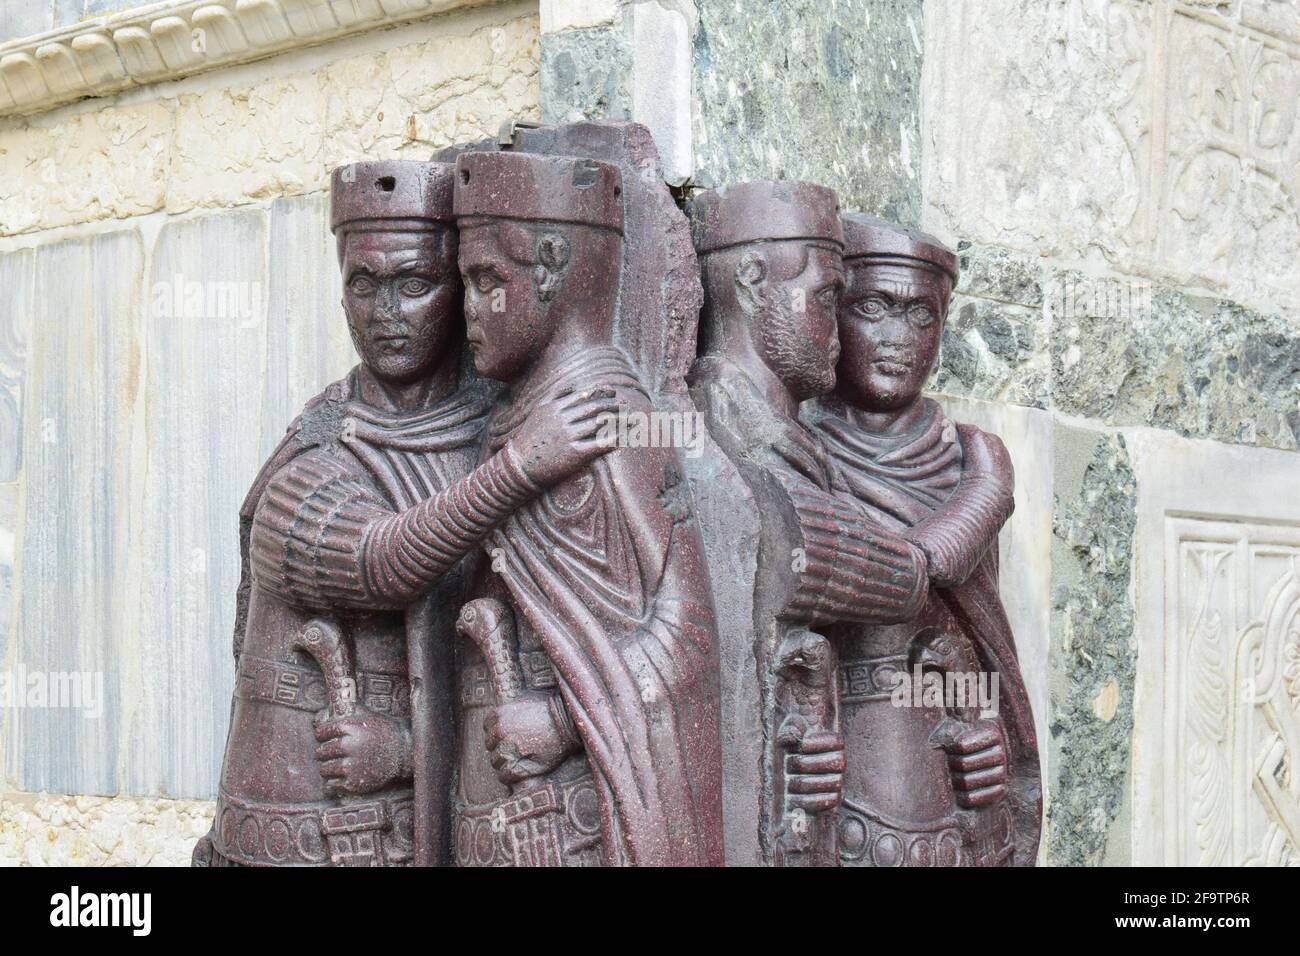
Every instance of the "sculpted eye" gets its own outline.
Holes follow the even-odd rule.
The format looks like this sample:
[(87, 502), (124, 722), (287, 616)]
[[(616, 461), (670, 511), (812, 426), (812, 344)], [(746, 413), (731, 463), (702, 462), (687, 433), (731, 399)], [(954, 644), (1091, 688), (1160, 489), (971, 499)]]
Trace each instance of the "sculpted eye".
[(485, 272), (480, 272), (474, 278), (473, 282), (478, 291), (485, 293), (491, 291), (495, 284), (493, 276)]
[(866, 297), (857, 305), (856, 310), (859, 314), (871, 321), (875, 321), (884, 317), (887, 312), (887, 305), (883, 299), (877, 296), (872, 295)]
[(817, 299), (824, 305), (834, 305), (837, 295), (837, 288), (832, 285), (819, 290), (816, 294)]
[(432, 287), (432, 283), (427, 280), (419, 278), (408, 278), (402, 282), (400, 289), (403, 294), (408, 296), (415, 297), (426, 294)]
[(919, 328), (923, 328), (933, 323), (936, 317), (933, 311), (928, 307), (924, 305), (913, 305), (908, 312), (909, 319), (913, 325)]
[(348, 285), (349, 290), (354, 294), (363, 296), (372, 294), (376, 290), (376, 285), (374, 281), (371, 277), (364, 275), (356, 275), (349, 280)]

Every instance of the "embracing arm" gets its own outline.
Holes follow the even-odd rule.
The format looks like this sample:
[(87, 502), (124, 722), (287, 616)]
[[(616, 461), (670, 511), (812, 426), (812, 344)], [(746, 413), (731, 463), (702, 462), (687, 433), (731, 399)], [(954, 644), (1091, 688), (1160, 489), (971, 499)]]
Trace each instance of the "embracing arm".
[(373, 489), (344, 466), (326, 455), (304, 455), (283, 468), (268, 486), (255, 514), (250, 548), (254, 580), (284, 600), (308, 608), (347, 607), (373, 609), (401, 607), (412, 602), (513, 511), (541, 491), (525, 474), (510, 444), (447, 489), (402, 512), (394, 512)]
[(494, 456), (448, 488), (397, 514), (368, 483), (329, 451), (319, 450), (302, 455), (281, 469), (268, 486), (254, 517), (250, 546), (253, 574), (258, 583), (292, 604), (313, 609), (335, 607), (378, 609), (403, 607), (413, 602), (505, 519), (548, 487), (609, 451), (612, 439), (599, 428), (603, 417), (617, 409), (612, 391), (596, 390), (543, 401)]
[(924, 551), (929, 563), (930, 579), (939, 587), (958, 585), (965, 581), (996, 542), (999, 531), (1014, 510), (1014, 475), (1010, 458), (1001, 440), (972, 426), (959, 425), (964, 461), (960, 484), (940, 509), (907, 531), (907, 537)]
[(881, 624), (909, 620), (919, 612), (926, 598), (928, 583), (926, 557), (917, 545), (868, 521), (859, 508), (838, 494), (825, 492), (805, 482), (784, 482), (799, 527), (795, 539), (801, 543), (801, 552), (793, 556), (791, 568), (796, 572), (797, 590), (787, 609), (796, 618), (815, 624), (831, 621), (851, 621)]

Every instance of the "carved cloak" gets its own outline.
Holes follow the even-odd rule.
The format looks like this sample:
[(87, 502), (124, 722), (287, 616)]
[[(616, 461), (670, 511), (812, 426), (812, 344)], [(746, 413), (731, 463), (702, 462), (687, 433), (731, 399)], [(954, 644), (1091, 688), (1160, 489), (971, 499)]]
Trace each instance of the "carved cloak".
[[(520, 613), (539, 638), (555, 669), (561, 693), (583, 741), (600, 799), (603, 852), (608, 865), (720, 865), (723, 861), (716, 630), (698, 531), (690, 516), (689, 493), (670, 448), (619, 448), (513, 515), (489, 540), (488, 550)], [(591, 348), (566, 362), (548, 377), (523, 389), (490, 425), (489, 450), (498, 450), (541, 397), (604, 386), (614, 388), (631, 412), (651, 410), (645, 391), (620, 349)], [(573, 495), (595, 505), (581, 509), (560, 504), (559, 494)], [(582, 510), (582, 525), (567, 519)]]

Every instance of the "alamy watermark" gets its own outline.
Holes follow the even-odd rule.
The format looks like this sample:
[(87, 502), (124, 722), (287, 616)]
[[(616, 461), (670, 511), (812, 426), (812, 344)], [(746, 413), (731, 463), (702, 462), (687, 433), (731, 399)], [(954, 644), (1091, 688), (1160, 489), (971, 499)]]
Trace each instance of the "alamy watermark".
[(20, 662), (14, 670), (0, 670), (0, 709), (65, 709), (80, 710), (86, 719), (99, 719), (104, 713), (104, 674), (98, 671), (74, 672), (30, 670)]
[(999, 715), (1000, 675), (996, 672), (923, 669), (918, 663), (911, 672), (899, 671), (891, 695), (891, 704), (896, 707), (919, 708), (932, 708), (950, 710), (978, 708), (982, 718), (993, 718)]
[(194, 280), (177, 273), (169, 279), (154, 283), (151, 289), (151, 314), (153, 318), (184, 320), (232, 322), (240, 329), (254, 328), (261, 320), (264, 299), (262, 285), (259, 281), (219, 280)]
[(705, 429), (703, 415), (698, 412), (655, 410), (648, 411), (623, 409), (616, 414), (601, 415), (598, 438), (622, 448), (679, 448), (689, 458), (697, 458), (702, 454)]
[(1141, 321), (1151, 316), (1153, 311), (1151, 283), (1141, 279), (1080, 276), (1059, 276), (1049, 281), (1045, 290), (1045, 306), (1056, 319), (1075, 321), (1094, 319), (1120, 319), (1132, 322)]

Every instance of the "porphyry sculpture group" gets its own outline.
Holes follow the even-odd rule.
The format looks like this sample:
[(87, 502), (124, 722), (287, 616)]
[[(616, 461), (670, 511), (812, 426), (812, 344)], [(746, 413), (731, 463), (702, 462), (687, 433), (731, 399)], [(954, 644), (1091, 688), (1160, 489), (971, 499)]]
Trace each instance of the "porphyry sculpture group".
[[(683, 213), (664, 185), (650, 134), (635, 124), (607, 122), (518, 130), (504, 140), (445, 150), (428, 162), (362, 162), (334, 172), (332, 210), (347, 320), (361, 364), (306, 405), (256, 479), (241, 511), (243, 579), (237, 601), (235, 694), (214, 826), (194, 851), (196, 866), (929, 865), (1033, 865), (1041, 806), (1035, 734), (1010, 628), (998, 596), (997, 533), (1012, 511), (1012, 466), (1000, 441), (953, 421), (921, 393), (935, 360), (958, 263), (933, 237), (863, 215), (843, 214), (832, 190), (804, 182), (751, 182), (695, 195)], [(995, 707), (973, 690), (992, 676)]]

